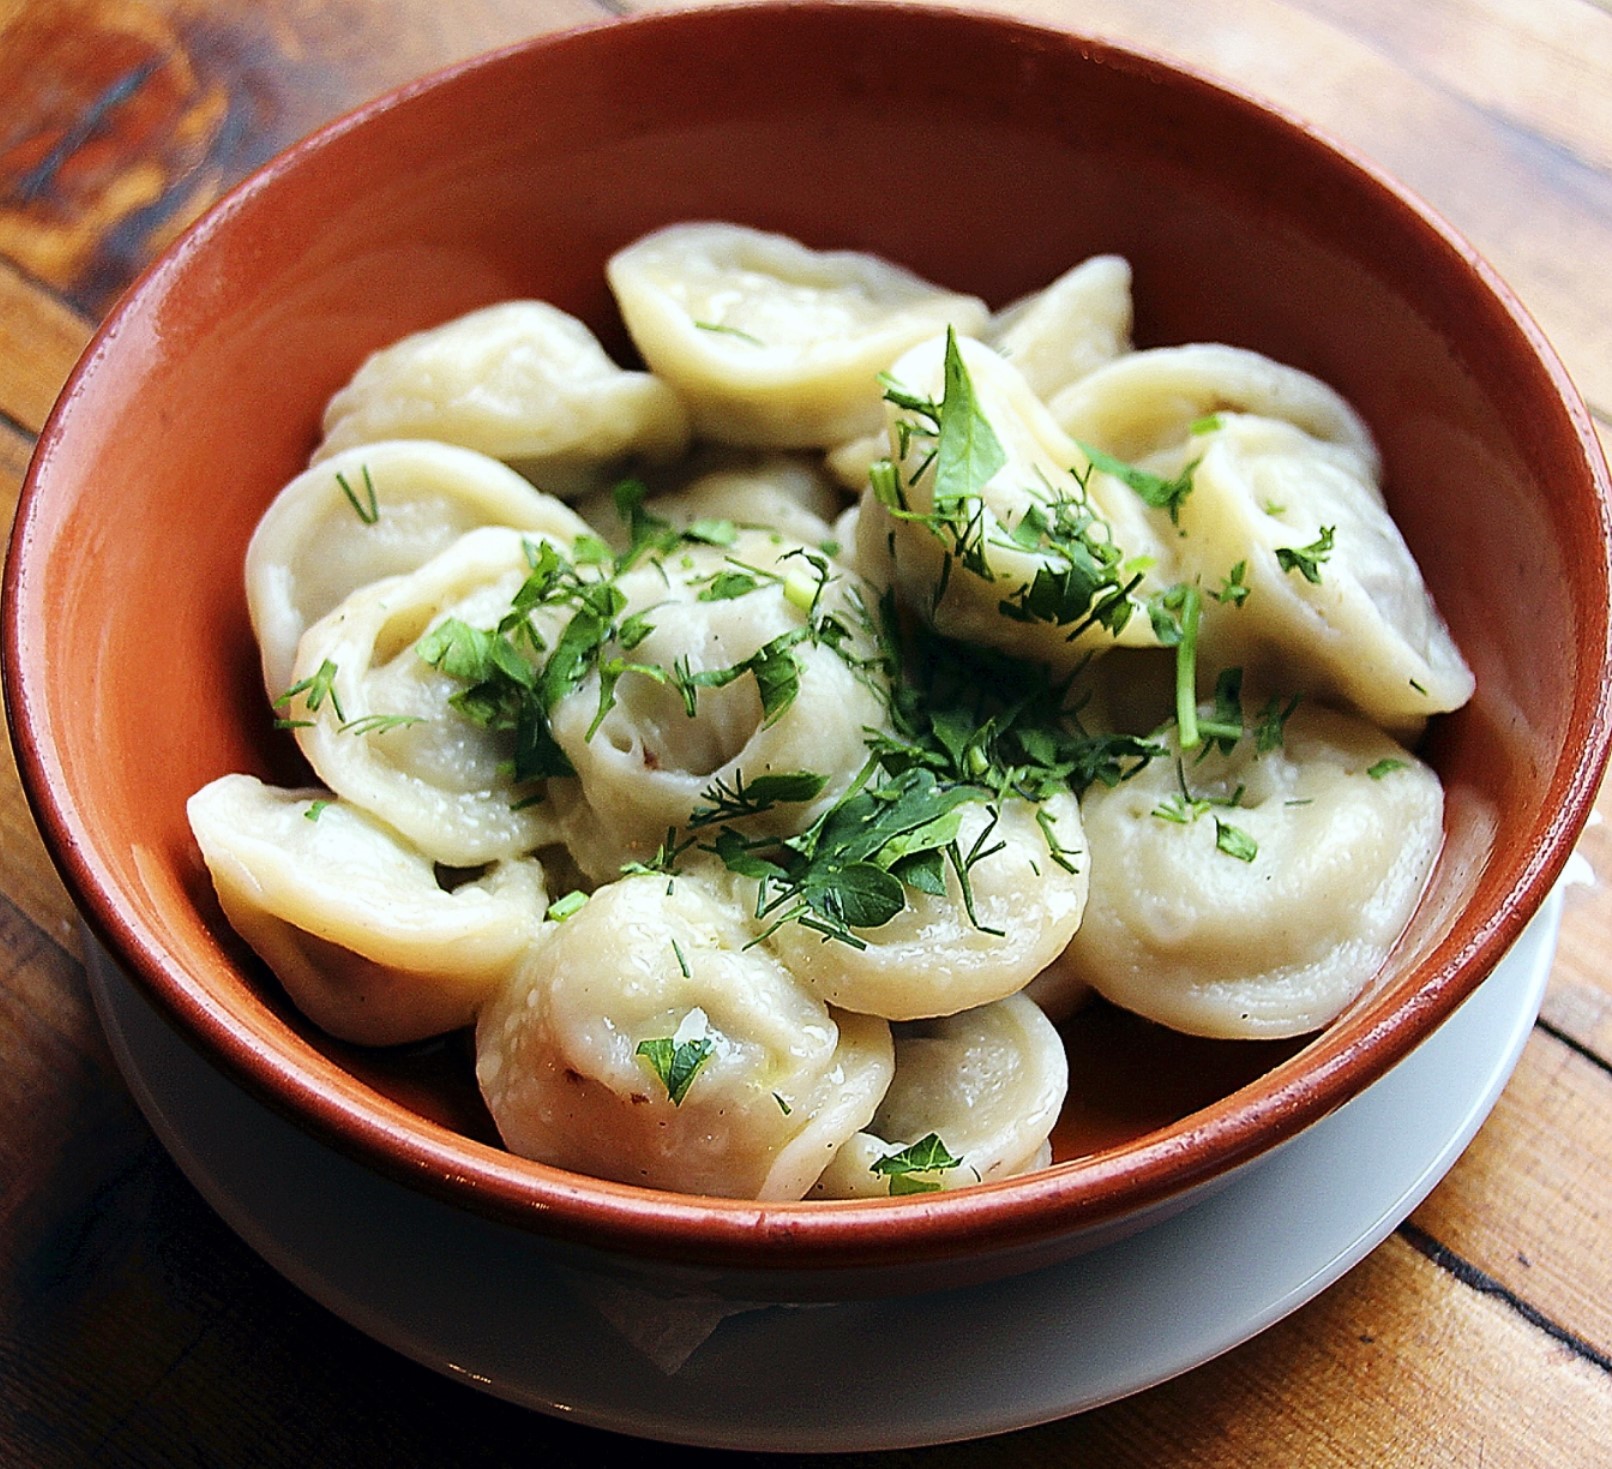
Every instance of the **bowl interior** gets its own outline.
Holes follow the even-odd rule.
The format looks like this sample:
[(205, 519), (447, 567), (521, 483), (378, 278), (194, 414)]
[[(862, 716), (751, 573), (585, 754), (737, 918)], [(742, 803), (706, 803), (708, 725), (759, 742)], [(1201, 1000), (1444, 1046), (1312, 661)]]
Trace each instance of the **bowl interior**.
[[(533, 43), (414, 88), (299, 146), (235, 194), (147, 276), (97, 340), (40, 443), (8, 567), (7, 692), (29, 788), (52, 846), (96, 929), (189, 1032), (244, 1080), (363, 1156), (542, 1227), (677, 1256), (854, 1260), (898, 1241), (915, 1250), (985, 1249), (1133, 1209), (1242, 1160), (1333, 1106), (1400, 1056), (1482, 976), (1542, 897), (1587, 812), (1604, 752), (1607, 620), (1605, 480), (1587, 421), (1553, 359), (1503, 289), (1424, 210), (1290, 120), (1154, 61), (1006, 22), (893, 8), (806, 4), (661, 17)], [(1324, 377), (1356, 403), (1381, 439), (1391, 506), (1479, 680), (1475, 702), (1431, 731), (1428, 749), (1448, 788), (1447, 844), (1430, 892), (1382, 984), (1315, 1043), (1239, 1049), (1169, 1042), (1111, 1015), (1088, 1038), (1090, 1059), (1059, 1143), (1082, 1161), (1034, 1180), (902, 1206), (758, 1209), (638, 1194), (524, 1165), (454, 1131), (485, 1137), (455, 1043), (407, 1055), (362, 1056), (311, 1038), (223, 923), (184, 818), (186, 797), (227, 770), (298, 781), (296, 753), (270, 726), (241, 590), (241, 556), (257, 516), (313, 448), (323, 403), (374, 347), (494, 299), (537, 295), (585, 318), (619, 356), (628, 350), (602, 278), (606, 256), (650, 228), (701, 216), (785, 231), (815, 246), (872, 249), (998, 306), (1095, 251), (1118, 251), (1134, 264), (1139, 346), (1212, 339), (1253, 348)], [(1142, 1088), (1161, 1054), (1183, 1080), (1166, 1096)]]

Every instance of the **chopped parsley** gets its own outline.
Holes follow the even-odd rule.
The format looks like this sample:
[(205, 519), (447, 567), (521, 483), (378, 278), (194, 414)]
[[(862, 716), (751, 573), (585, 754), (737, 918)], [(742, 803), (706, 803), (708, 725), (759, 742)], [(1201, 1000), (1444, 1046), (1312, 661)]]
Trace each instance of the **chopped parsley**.
[(1279, 547), (1274, 550), (1279, 564), (1284, 572), (1291, 573), (1297, 571), (1311, 584), (1319, 585), (1322, 581), (1321, 566), (1327, 559), (1334, 548), (1334, 526), (1323, 526), (1316, 541), (1302, 548)]
[(905, 1149), (879, 1158), (870, 1165), (870, 1171), (888, 1180), (889, 1194), (894, 1195), (907, 1195), (940, 1191), (943, 1185), (937, 1175), (954, 1170), (962, 1165), (964, 1158), (951, 1154), (939, 1136), (932, 1132)]

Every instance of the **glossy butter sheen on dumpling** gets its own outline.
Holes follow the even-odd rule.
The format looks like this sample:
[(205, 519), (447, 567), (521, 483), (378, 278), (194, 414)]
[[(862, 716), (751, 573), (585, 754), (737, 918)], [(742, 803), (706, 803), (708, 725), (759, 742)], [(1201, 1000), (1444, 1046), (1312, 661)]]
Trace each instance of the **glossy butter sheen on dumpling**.
[[(750, 934), (737, 913), (697, 876), (629, 876), (599, 889), (564, 922), (550, 922), (520, 969), (484, 1010), (477, 1028), (477, 1078), (505, 1145), (520, 1155), (590, 1175), (686, 1193), (770, 1200), (800, 1199), (847, 1139), (870, 1121), (894, 1071), (889, 1027), (877, 1019), (832, 1013), (766, 951), (748, 946)], [(638, 1048), (659, 1042), (706, 1052), (689, 1078), (657, 1066)]]

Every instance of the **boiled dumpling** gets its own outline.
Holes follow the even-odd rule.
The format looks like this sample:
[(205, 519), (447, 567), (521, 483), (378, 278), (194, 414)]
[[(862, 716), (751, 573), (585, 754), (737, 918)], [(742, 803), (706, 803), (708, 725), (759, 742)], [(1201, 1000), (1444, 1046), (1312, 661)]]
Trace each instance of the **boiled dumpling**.
[[(568, 847), (595, 881), (613, 876), (624, 863), (649, 861), (672, 830), (683, 830), (696, 810), (714, 808), (709, 794), (719, 786), (734, 794), (761, 778), (806, 774), (822, 778), (817, 789), (741, 825), (752, 831), (798, 832), (842, 793), (867, 759), (866, 731), (885, 722), (885, 683), (866, 623), (869, 597), (854, 577), (821, 555), (761, 531), (738, 530), (720, 546), (691, 542), (617, 576), (624, 625), (640, 617), (630, 649), (612, 641), (596, 670), (556, 703), (550, 717), (554, 737), (576, 771), (577, 781), (554, 790)], [(604, 700), (605, 664), (618, 659), (627, 667)], [(835, 633), (819, 633), (829, 617)]]
[(1303, 1034), (1329, 1022), (1371, 981), (1407, 922), (1426, 884), (1442, 842), (1442, 790), (1435, 774), (1386, 735), (1355, 717), (1305, 702), (1288, 718), (1281, 745), (1261, 752), (1251, 736), (1239, 741), (1228, 756), (1213, 747), (1185, 762), (1163, 757), (1114, 787), (1092, 785), (1081, 802), (1093, 855), (1090, 896), (1083, 922), (1065, 956), (1066, 965), (1107, 999), (1177, 1030), (1217, 1037), (1276, 1037)]
[(1200, 445), (1193, 490), (1181, 507), (1178, 555), (1210, 587), (1240, 562), (1247, 594), (1239, 603), (1206, 598), (1199, 656), (1219, 666), (1242, 665), (1250, 679), (1346, 703), (1386, 729), (1414, 736), (1427, 716), (1456, 709), (1469, 699), (1476, 684), (1421, 578), (1417, 564), (1373, 486), (1360, 469), (1286, 422), (1227, 414)]
[[(893, 1027), (896, 1073), (869, 1126), (844, 1145), (812, 1191), (812, 1198), (858, 1198), (963, 1187), (1003, 1179), (1050, 1164), (1049, 1134), (1059, 1115), (1068, 1086), (1068, 1065), (1061, 1037), (1033, 1002), (1019, 994), (954, 1016)], [(892, 1172), (886, 1160), (902, 1152), (915, 1161), (909, 1151), (932, 1136), (943, 1146), (946, 1167)]]
[(213, 782), (190, 799), (187, 812), (227, 918), (275, 972), (299, 1010), (330, 1034), (362, 1045), (390, 1045), (423, 1039), (472, 1023), (481, 1005), (511, 972), (534, 934), (547, 902), (542, 869), (531, 860), (502, 863), (447, 890), (430, 859), (360, 809), (317, 790), (276, 790), (247, 775), (230, 775)]
[[(1054, 795), (1039, 806), (1015, 797), (996, 805), (977, 800), (964, 806), (957, 844), (961, 854), (981, 853), (968, 870), (973, 910), (971, 915), (955, 871), (947, 867), (945, 896), (908, 889), (906, 907), (882, 926), (851, 929), (855, 943), (826, 937), (821, 931), (791, 920), (771, 929), (765, 943), (822, 999), (837, 1006), (894, 1020), (910, 1020), (958, 1013), (1017, 992), (1062, 951), (1081, 921), (1088, 885), (1087, 849), (1074, 796)], [(755, 911), (754, 884), (742, 884), (746, 905)]]
[(317, 462), (356, 445), (392, 438), (426, 438), (472, 448), (511, 464), (545, 490), (570, 495), (598, 484), (611, 468), (632, 455), (660, 461), (677, 457), (688, 445), (688, 422), (682, 403), (667, 385), (650, 374), (617, 367), (583, 322), (542, 301), (501, 302), (407, 337), (369, 357), (348, 384), (328, 404)]
[(730, 224), (688, 222), (656, 231), (618, 253), (608, 264), (608, 276), (631, 336), (650, 367), (672, 384), (689, 404), (698, 433), (733, 444), (787, 448), (831, 446), (875, 429), (880, 419), (878, 375), (910, 345), (951, 325), (964, 332), (978, 330), (988, 315), (980, 300), (944, 290), (879, 257), (847, 251), (817, 252), (787, 237)]
[[(906, 392), (936, 401), (955, 393), (951, 411), (962, 414), (971, 400), (977, 411), (974, 430), (958, 450), (981, 462), (981, 420), (1000, 449), (991, 473), (966, 476), (961, 491), (941, 482), (944, 457), (913, 412), (895, 402), (889, 406), (890, 446), (898, 483), (891, 494), (865, 493), (858, 525), (858, 565), (875, 579), (887, 567), (903, 600), (947, 636), (1039, 660), (1066, 672), (1096, 650), (1155, 642), (1147, 616), (1130, 614), (1147, 592), (1169, 583), (1169, 550), (1134, 491), (1103, 475), (1091, 474), (1085, 489), (1076, 477), (1086, 458), (1053, 420), (1013, 366), (979, 342), (934, 338), (897, 361), (889, 376)], [(1109, 627), (1094, 617), (1106, 605), (1122, 613)]]
[(1130, 463), (1189, 442), (1194, 428), (1222, 412), (1248, 413), (1289, 422), (1314, 438), (1355, 455), (1372, 484), (1380, 472), (1380, 462), (1370, 430), (1346, 400), (1322, 380), (1244, 348), (1203, 343), (1151, 349), (1123, 355), (1074, 382), (1050, 401), (1051, 415), (1071, 437)]
[(992, 318), (982, 335), (984, 341), (1013, 363), (1034, 393), (1045, 401), (1101, 366), (1129, 351), (1133, 316), (1130, 265), (1120, 256), (1100, 255), (1084, 261), (1041, 290), (1012, 304)]
[[(527, 853), (556, 839), (556, 819), (541, 792), (516, 786), (509, 770), (515, 737), (474, 724), (449, 703), (465, 686), (420, 656), (418, 639), (452, 616), (476, 629), (496, 627), (529, 575), (540, 540), (510, 529), (490, 527), (472, 531), (409, 576), (382, 579), (355, 593), (303, 636), (294, 670), (296, 692), (284, 704), (299, 745), (318, 777), (335, 792), (384, 820), (439, 863), (467, 867)], [(557, 636), (562, 614), (546, 607), (532, 614), (545, 643)]]
[[(780, 453), (738, 457), (733, 462), (704, 470), (677, 488), (651, 494), (642, 502), (642, 513), (679, 529), (714, 521), (767, 531), (780, 539), (813, 548), (832, 538), (832, 522), (844, 508), (844, 498), (819, 468), (805, 458)], [(631, 539), (613, 495), (598, 497), (578, 507), (614, 547), (624, 551)]]
[(510, 526), (568, 544), (588, 529), (574, 513), (501, 463), (468, 449), (416, 439), (366, 444), (334, 455), (294, 479), (278, 494), (258, 524), (248, 548), (245, 572), (248, 605), (271, 698), (288, 688), (298, 642), (308, 626), (335, 608), (348, 594), (380, 578), (413, 571), (469, 529), (486, 525)]
[(522, 1156), (599, 1177), (688, 1193), (771, 1200), (800, 1199), (846, 1140), (869, 1122), (893, 1072), (892, 1047), (884, 1021), (830, 1012), (764, 950), (747, 946), (750, 934), (738, 915), (696, 876), (645, 875), (625, 878), (599, 889), (570, 918), (549, 924), (517, 974), (484, 1011), (477, 1028), (477, 1078), (506, 1145)]

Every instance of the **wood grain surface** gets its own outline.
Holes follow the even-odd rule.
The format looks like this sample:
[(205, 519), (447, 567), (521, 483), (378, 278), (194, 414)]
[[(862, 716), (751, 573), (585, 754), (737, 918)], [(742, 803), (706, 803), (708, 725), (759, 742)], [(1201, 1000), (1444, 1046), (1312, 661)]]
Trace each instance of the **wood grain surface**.
[[(211, 1213), (160, 1148), (120, 1081), (86, 994), (76, 919), (33, 827), (7, 746), (0, 760), (0, 1465), (561, 1466), (636, 1461), (645, 1446), (492, 1401), (396, 1356), (315, 1306), (266, 1266)], [(1546, 1004), (1515, 1077), (1472, 1147), (1413, 1217), (1340, 1283), (1262, 1336), (1178, 1380), (1078, 1418), (986, 1441), (877, 1457), (880, 1464), (940, 1466), (1593, 1465), (1612, 1463), (1612, 899), (1612, 829), (1598, 822), (1584, 836)], [(149, 259), (236, 180), (288, 142), (368, 96), (446, 62), (537, 32), (670, 6), (633, 0), (0, 0), (0, 513), (9, 518), (36, 434), (100, 314)], [(1322, 127), (1421, 193), (1475, 243), (1539, 320), (1588, 398), (1604, 441), (1612, 435), (1612, 2), (1598, 0), (969, 0), (969, 5), (1082, 28), (1234, 79)]]

